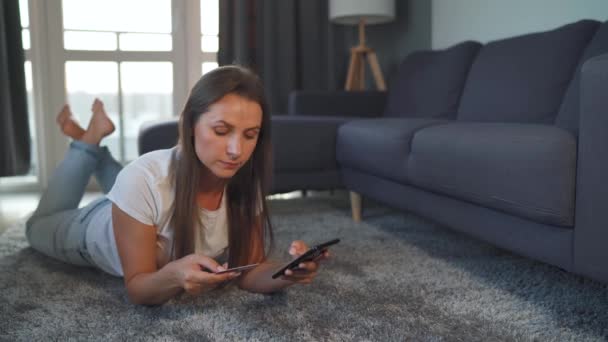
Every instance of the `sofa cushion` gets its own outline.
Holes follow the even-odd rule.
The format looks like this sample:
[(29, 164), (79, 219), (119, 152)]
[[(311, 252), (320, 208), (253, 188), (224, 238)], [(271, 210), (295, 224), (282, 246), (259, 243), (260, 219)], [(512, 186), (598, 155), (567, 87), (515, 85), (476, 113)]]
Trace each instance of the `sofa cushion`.
[(573, 134), (578, 135), (579, 119), (579, 115), (580, 81), (582, 65), (588, 60), (592, 58), (608, 52), (608, 21), (601, 25), (585, 49), (583, 56), (579, 60), (574, 78), (569, 85), (555, 122), (556, 125), (572, 132)]
[(566, 25), (551, 31), (530, 34), (488, 43), (479, 52), (471, 68), (462, 96), (458, 113), (458, 120), (476, 121), (553, 123), (567, 88), (583, 50), (598, 26), (598, 21), (584, 20), (572, 24)]
[(421, 188), (543, 223), (569, 227), (573, 225), (576, 163), (576, 142), (573, 134), (554, 126), (535, 124), (501, 123), (457, 123), (429, 127), (418, 131), (411, 144), (411, 150), (407, 166), (408, 178), (412, 184)]
[(447, 121), (443, 120), (413, 118), (409, 119), (401, 118), (385, 118), (381, 119), (364, 119), (347, 122), (338, 129), (337, 146), (337, 159), (340, 166), (363, 171), (380, 177), (384, 177), (401, 182), (406, 182), (406, 165), (407, 157), (410, 151), (410, 143), (413, 136), (419, 129), (433, 125), (440, 124)]
[(429, 51), (420, 51), (412, 53), (402, 62), (396, 75), (391, 83), (384, 115), (390, 117), (430, 117), (452, 118), (456, 112), (464, 84), (471, 64), (481, 45), (480, 43), (470, 41), (458, 44), (445, 50)]

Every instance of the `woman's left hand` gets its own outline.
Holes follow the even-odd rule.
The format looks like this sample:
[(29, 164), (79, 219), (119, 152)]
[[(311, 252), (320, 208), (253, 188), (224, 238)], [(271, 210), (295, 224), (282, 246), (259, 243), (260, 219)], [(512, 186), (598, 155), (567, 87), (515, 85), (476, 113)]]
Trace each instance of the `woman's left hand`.
[[(303, 262), (298, 265), (298, 268), (292, 270), (288, 269), (282, 277), (283, 279), (301, 284), (310, 284), (313, 280), (316, 277), (320, 262), (328, 258), (330, 253), (326, 251), (312, 261)], [(302, 240), (297, 240), (292, 242), (288, 253), (295, 258), (294, 259), (305, 253), (309, 248)]]

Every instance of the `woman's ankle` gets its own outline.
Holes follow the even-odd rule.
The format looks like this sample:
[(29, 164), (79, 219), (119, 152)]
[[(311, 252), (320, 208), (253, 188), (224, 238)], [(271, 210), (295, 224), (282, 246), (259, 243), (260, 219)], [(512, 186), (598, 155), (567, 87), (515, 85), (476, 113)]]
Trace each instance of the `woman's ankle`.
[(79, 140), (78, 138), (77, 140), (88, 144), (91, 145), (99, 146), (100, 143), (103, 137), (96, 133), (89, 130), (86, 130)]

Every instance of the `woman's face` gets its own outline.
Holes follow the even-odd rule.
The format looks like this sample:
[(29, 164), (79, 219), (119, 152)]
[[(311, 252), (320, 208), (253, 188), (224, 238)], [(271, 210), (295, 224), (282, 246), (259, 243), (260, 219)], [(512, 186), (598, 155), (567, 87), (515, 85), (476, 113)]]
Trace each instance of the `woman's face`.
[(198, 158), (208, 169), (212, 174), (221, 179), (231, 178), (248, 160), (253, 152), (257, 143), (262, 121), (262, 109), (258, 103), (235, 94), (228, 94), (209, 106), (209, 110), (200, 116), (194, 127), (194, 142), (195, 152)]

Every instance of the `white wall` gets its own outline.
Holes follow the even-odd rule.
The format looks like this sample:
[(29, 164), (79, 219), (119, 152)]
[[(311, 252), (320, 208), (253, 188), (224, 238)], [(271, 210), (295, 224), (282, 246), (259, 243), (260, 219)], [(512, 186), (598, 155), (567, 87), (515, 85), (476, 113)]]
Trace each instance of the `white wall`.
[(444, 48), (456, 43), (466, 40), (476, 40), (484, 43), (493, 40), (526, 33), (547, 30), (582, 19), (594, 19), (600, 21), (608, 21), (608, 0), (432, 0), (431, 18), (432, 22), (431, 44), (434, 49)]

